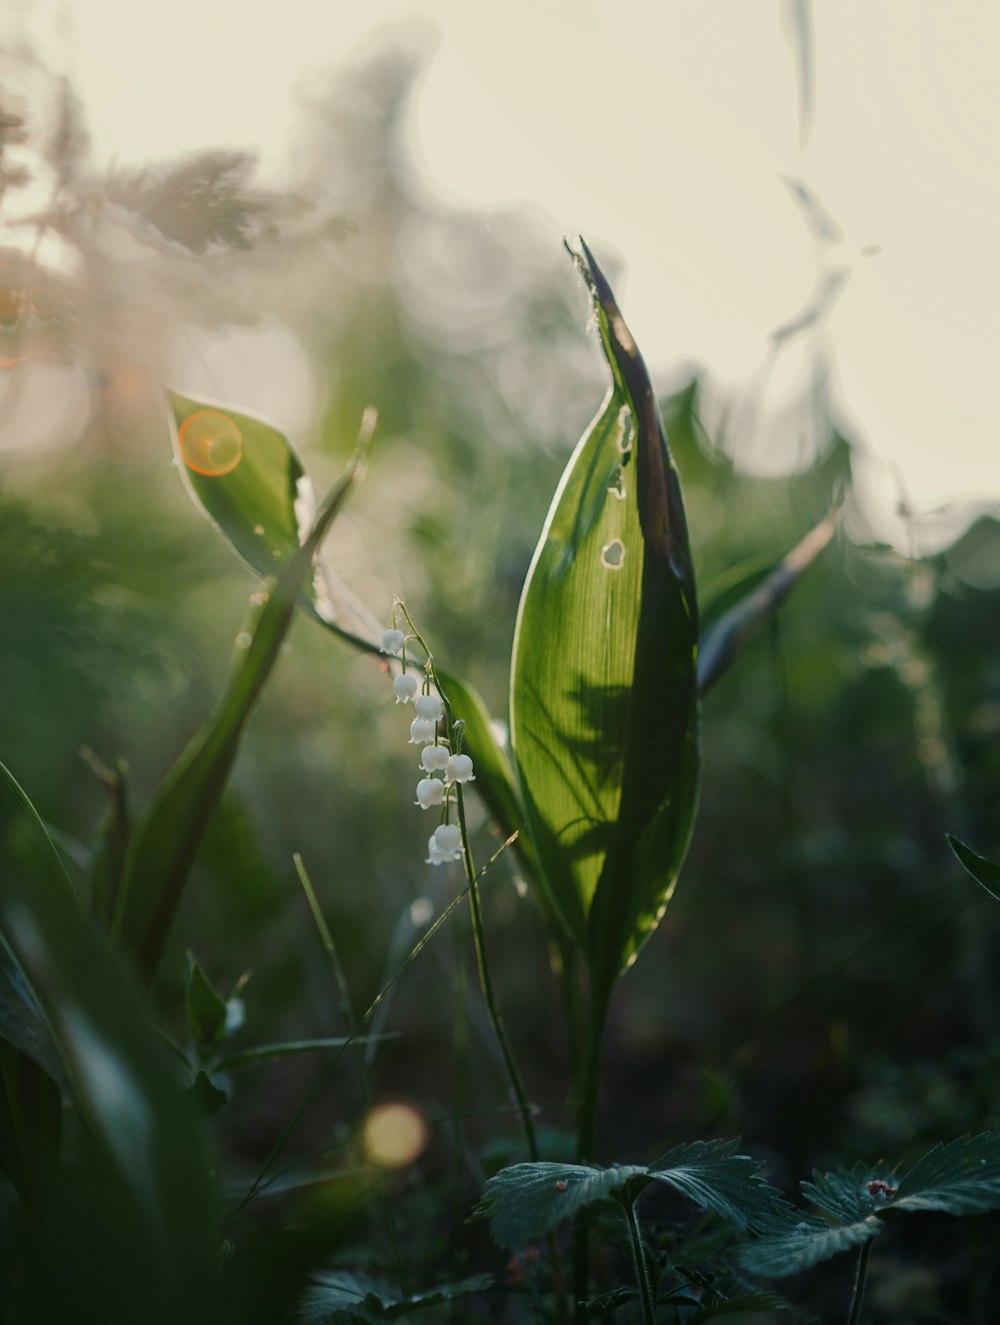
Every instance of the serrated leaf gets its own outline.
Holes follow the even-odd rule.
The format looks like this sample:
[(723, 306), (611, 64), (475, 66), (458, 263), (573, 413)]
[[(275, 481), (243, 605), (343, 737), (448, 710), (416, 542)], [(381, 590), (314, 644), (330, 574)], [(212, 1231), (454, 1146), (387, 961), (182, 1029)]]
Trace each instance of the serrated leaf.
[(892, 1170), (881, 1164), (874, 1167), (858, 1163), (851, 1170), (824, 1173), (814, 1172), (812, 1180), (800, 1183), (803, 1194), (822, 1214), (803, 1213), (788, 1205), (779, 1210), (773, 1223), (761, 1238), (747, 1245), (741, 1256), (741, 1264), (756, 1273), (779, 1276), (795, 1273), (868, 1241), (881, 1233), (886, 1212), (891, 1206), (897, 1180)]
[(900, 1181), (892, 1206), (901, 1210), (933, 1210), (955, 1215), (969, 1215), (983, 1213), (1000, 1207), (1000, 1136), (986, 1132), (974, 1137), (964, 1137), (947, 1144), (939, 1144), (921, 1158)]
[(883, 1164), (874, 1168), (858, 1165), (849, 1171), (814, 1174), (813, 1181), (801, 1183), (803, 1193), (826, 1217), (796, 1212), (781, 1214), (764, 1236), (746, 1246), (740, 1263), (755, 1272), (777, 1276), (795, 1273), (879, 1235), (886, 1219), (900, 1212), (938, 1211), (958, 1216), (984, 1213), (1000, 1207), (1000, 1135), (984, 1133), (933, 1147), (901, 1179)]
[(803, 1195), (818, 1209), (831, 1219), (839, 1223), (849, 1223), (877, 1215), (889, 1206), (899, 1179), (892, 1169), (882, 1163), (873, 1167), (858, 1163), (850, 1171), (814, 1172), (812, 1181), (803, 1181), (800, 1185)]
[(953, 852), (965, 869), (986, 892), (996, 900), (1000, 901), (1000, 866), (978, 854), (954, 836), (949, 834), (947, 839)]
[(781, 1277), (802, 1271), (838, 1254), (859, 1246), (877, 1236), (882, 1230), (882, 1221), (873, 1215), (848, 1224), (831, 1224), (817, 1216), (798, 1213), (782, 1231), (767, 1234), (747, 1244), (740, 1256), (740, 1264), (754, 1273), (776, 1277)]
[(360, 451), (327, 497), (305, 542), (293, 552), (238, 641), (228, 683), (220, 702), (166, 776), (131, 841), (115, 919), (114, 935), (132, 955), (148, 978), (155, 973), (175, 910), (207, 827), (225, 787), (247, 721), (275, 665), (303, 589), (310, 576), (314, 554), (344, 502), (361, 466)]
[[(312, 486), (297, 455), (283, 433), (264, 420), (225, 405), (199, 401), (168, 390), (175, 457), (191, 496), (223, 533), (244, 561), (259, 575), (267, 579), (295, 553), (312, 522)], [(342, 582), (327, 558), (320, 554), (303, 588), (302, 606), (332, 632), (369, 651), (377, 652), (381, 632), (378, 624)], [(219, 451), (217, 460), (212, 457), (213, 447)]]
[(307, 1325), (371, 1325), (375, 1322), (399, 1319), (436, 1305), (442, 1305), (489, 1289), (493, 1285), (490, 1276), (481, 1275), (439, 1286), (426, 1292), (404, 1296), (383, 1280), (350, 1272), (332, 1271), (317, 1275), (299, 1307), (298, 1319)]
[(711, 1210), (742, 1228), (752, 1227), (772, 1218), (784, 1204), (776, 1190), (767, 1184), (759, 1161), (736, 1153), (738, 1141), (698, 1141), (676, 1147), (650, 1166), (650, 1176), (666, 1183), (698, 1205)]
[(530, 568), (519, 607), (512, 666), (511, 741), (529, 826), (553, 907), (586, 955), (602, 997), (659, 922), (687, 848), (696, 804), (700, 761), (696, 672), (697, 620), (694, 585), (680, 488), (645, 365), (599, 268), (587, 248), (578, 263), (592, 294), (601, 342), (613, 378), (609, 395), (562, 475)]
[(802, 576), (831, 541), (836, 530), (837, 516), (835, 510), (820, 521), (780, 563), (764, 572), (755, 567), (748, 571), (741, 586), (726, 586), (710, 615), (706, 612), (699, 644), (698, 667), (699, 693), (704, 694), (727, 669), (745, 645), (774, 613)]
[(476, 1208), (476, 1214), (489, 1218), (491, 1235), (498, 1244), (505, 1247), (519, 1247), (538, 1240), (560, 1224), (587, 1207), (612, 1199), (634, 1180), (650, 1181), (649, 1171), (644, 1166), (615, 1166), (600, 1169), (588, 1166), (539, 1162), (517, 1164), (501, 1170), (485, 1184), (484, 1193)]
[(502, 1246), (517, 1247), (538, 1240), (562, 1222), (594, 1204), (616, 1198), (631, 1201), (648, 1183), (659, 1182), (743, 1228), (770, 1221), (781, 1202), (776, 1192), (761, 1179), (761, 1166), (749, 1157), (735, 1154), (735, 1142), (711, 1141), (678, 1146), (652, 1166), (613, 1166), (608, 1168), (556, 1163), (523, 1163), (502, 1170), (487, 1182), (476, 1213), (489, 1219), (492, 1237)]
[(189, 1031), (194, 1044), (202, 1048), (208, 1048), (218, 1043), (226, 1033), (227, 1012), (226, 1003), (211, 985), (196, 962), (192, 961), (185, 993), (185, 1004)]

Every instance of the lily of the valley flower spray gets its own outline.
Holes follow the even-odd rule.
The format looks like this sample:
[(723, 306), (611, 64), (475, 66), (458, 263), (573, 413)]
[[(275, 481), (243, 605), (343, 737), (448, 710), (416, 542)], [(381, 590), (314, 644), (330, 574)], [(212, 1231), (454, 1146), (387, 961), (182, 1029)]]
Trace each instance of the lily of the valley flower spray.
[[(473, 762), (470, 756), (460, 751), (461, 723), (455, 722), (440, 693), (431, 655), (420, 635), (416, 632), (402, 602), (393, 608), (393, 626), (383, 633), (380, 651), (389, 656), (400, 658), (403, 670), (392, 682), (397, 705), (413, 702), (415, 715), (410, 725), (409, 743), (421, 747), (420, 768), (424, 775), (417, 784), (415, 804), (423, 810), (438, 809), (443, 819), (429, 838), (426, 863), (436, 865), (462, 860), (466, 848), (462, 826), (451, 821), (452, 809), (456, 808), (461, 819), (461, 807), (457, 800), (456, 788), (475, 780)], [(421, 679), (408, 667), (407, 644), (417, 644), (424, 654)], [(411, 629), (408, 634), (396, 626), (397, 612)]]
[[(402, 670), (392, 681), (396, 704), (413, 703), (415, 715), (410, 724), (409, 744), (421, 747), (419, 767), (423, 775), (417, 783), (415, 805), (424, 811), (437, 810), (441, 818), (428, 840), (426, 863), (433, 865), (462, 861), (466, 874), (478, 968), (487, 1012), (505, 1065), (513, 1097), (521, 1117), (530, 1159), (539, 1159), (531, 1109), (498, 1012), (486, 959), (484, 930), (476, 875), (465, 819), (462, 788), (475, 780), (473, 759), (462, 750), (463, 722), (455, 718), (441, 685), (431, 653), (401, 601), (395, 601), (391, 627), (383, 633), (379, 652), (400, 660)], [(408, 655), (415, 644), (424, 658), (416, 667)]]

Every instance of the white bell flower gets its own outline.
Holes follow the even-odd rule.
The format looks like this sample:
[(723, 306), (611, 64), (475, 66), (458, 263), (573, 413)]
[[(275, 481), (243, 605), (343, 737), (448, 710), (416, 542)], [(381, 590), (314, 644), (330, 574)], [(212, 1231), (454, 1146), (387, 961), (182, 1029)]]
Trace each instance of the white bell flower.
[(436, 724), (431, 720), (418, 717), (411, 722), (409, 743), (423, 746), (434, 739)]
[(444, 799), (445, 789), (444, 783), (439, 779), (428, 777), (417, 783), (415, 803), (425, 810), (432, 807), (441, 805)]
[(416, 677), (408, 673), (404, 673), (394, 678), (393, 685), (397, 703), (406, 703), (413, 699), (418, 689), (418, 682)]
[(421, 767), (428, 773), (444, 771), (449, 761), (449, 751), (445, 745), (426, 745), (421, 754)]
[(415, 700), (415, 709), (418, 717), (429, 719), (436, 722), (441, 720), (443, 716), (443, 707), (442, 702), (438, 696), (430, 694), (422, 694)]
[(405, 636), (403, 632), (397, 629), (389, 629), (383, 632), (379, 652), (394, 656), (398, 656), (405, 642)]
[(445, 780), (449, 785), (455, 783), (467, 783), (475, 780), (473, 769), (473, 760), (466, 754), (454, 754), (448, 758), (445, 767)]
[(437, 865), (461, 859), (461, 834), (459, 829), (456, 825), (446, 824), (438, 827), (428, 841), (428, 858), (426, 863)]

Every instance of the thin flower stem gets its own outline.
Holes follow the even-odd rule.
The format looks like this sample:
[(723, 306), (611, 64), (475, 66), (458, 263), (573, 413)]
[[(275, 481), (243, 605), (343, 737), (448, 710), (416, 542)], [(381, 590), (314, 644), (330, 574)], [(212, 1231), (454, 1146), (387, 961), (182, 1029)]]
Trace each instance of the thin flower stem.
[[(363, 1031), (389, 992), (424, 948), (460, 905), (471, 890), (468, 885), (442, 912), (416, 943), (355, 1024), (343, 1045), (332, 1057), (325, 1068), (320, 1072), (290, 1120), (281, 1133), (252, 1183), (236, 1207), (224, 1221), (224, 1229), (231, 1229), (239, 1220), (243, 1212), (261, 1189), (275, 1161), (321, 1088), (329, 1079), (343, 1054)], [(498, 849), (483, 868), (480, 878), (513, 842), (516, 835), (511, 835)]]
[(870, 1239), (863, 1246), (860, 1252), (850, 1314), (848, 1320), (848, 1325), (858, 1325), (861, 1315), (861, 1310), (866, 1282), (869, 1257), (873, 1243)]
[(654, 1325), (654, 1290), (635, 1211), (635, 1201), (626, 1199), (625, 1210), (637, 1281), (643, 1308), (643, 1318), (647, 1325)]
[[(474, 942), (481, 987), (488, 1015), (505, 1067), (522, 1122), (530, 1158), (533, 1162), (538, 1160), (539, 1154), (530, 1104), (501, 1019), (494, 992), (486, 954), (485, 935), (477, 879), (467, 827), (461, 784), (455, 784), (456, 805), (461, 837), (463, 860), (468, 881)], [(414, 624), (404, 603), (398, 600), (397, 604), (414, 638), (424, 652), (426, 659), (425, 665), (441, 698), (444, 709), (445, 736), (454, 753), (455, 746), (452, 740), (452, 708), (433, 665), (433, 656), (424, 639)]]
[(482, 991), (489, 1019), (502, 1055), (509, 1080), (520, 1114), (531, 1161), (537, 1162), (539, 1155), (531, 1107), (502, 1022), (496, 1002), (485, 949), (485, 937), (478, 885), (467, 828), (462, 789), (460, 785), (456, 787), (456, 800), (465, 869), (468, 881), (474, 943)]
[[(294, 852), (293, 862), (330, 964), (342, 1011), (349, 1030), (357, 1023), (345, 972), (328, 925), (320, 907), (316, 894), (301, 854)], [(386, 1234), (395, 1269), (397, 1285), (406, 1296), (410, 1290), (409, 1278), (391, 1205), (377, 1189), (372, 1190), (371, 1198), (385, 1226)], [(363, 1108), (366, 1113), (371, 1111), (372, 1094), (367, 1071), (364, 1051), (360, 1044), (355, 1044), (357, 1073)]]

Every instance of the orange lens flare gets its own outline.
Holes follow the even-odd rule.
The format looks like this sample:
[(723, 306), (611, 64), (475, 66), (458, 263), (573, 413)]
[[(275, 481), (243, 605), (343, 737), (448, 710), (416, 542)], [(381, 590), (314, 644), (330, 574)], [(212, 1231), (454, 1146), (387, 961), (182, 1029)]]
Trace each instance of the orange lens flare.
[(232, 472), (241, 462), (243, 445), (240, 430), (229, 416), (214, 410), (199, 410), (188, 417), (179, 429), (178, 444), (183, 461), (193, 471), (202, 475), (216, 477)]

